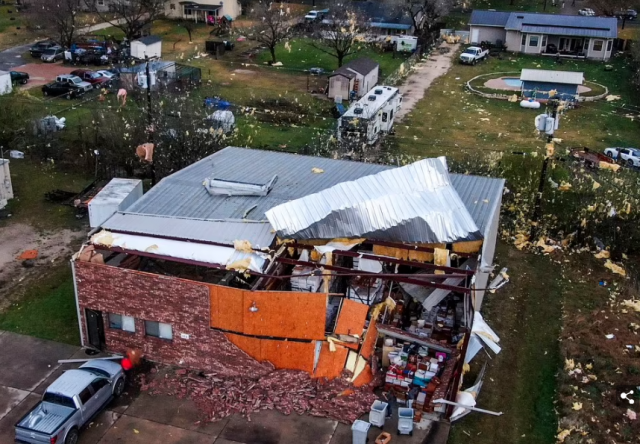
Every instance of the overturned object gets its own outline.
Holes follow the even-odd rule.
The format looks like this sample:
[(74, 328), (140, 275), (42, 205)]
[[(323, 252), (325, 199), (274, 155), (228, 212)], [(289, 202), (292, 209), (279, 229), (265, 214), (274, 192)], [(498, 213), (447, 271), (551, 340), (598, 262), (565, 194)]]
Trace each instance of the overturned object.
[(145, 161), (151, 163), (153, 159), (154, 144), (150, 143), (146, 143), (139, 145), (136, 149), (136, 154), (140, 159)]

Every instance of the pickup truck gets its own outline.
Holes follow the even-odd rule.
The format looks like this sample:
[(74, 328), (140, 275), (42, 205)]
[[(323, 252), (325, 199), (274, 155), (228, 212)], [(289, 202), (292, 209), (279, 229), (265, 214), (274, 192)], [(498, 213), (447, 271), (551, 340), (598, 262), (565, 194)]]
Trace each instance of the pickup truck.
[(83, 80), (79, 77), (75, 75), (66, 74), (62, 75), (58, 75), (55, 82), (66, 83), (75, 87), (84, 90), (86, 93), (94, 89), (93, 85)]
[(313, 10), (306, 14), (304, 18), (306, 22), (313, 22), (318, 21), (323, 19), (324, 17), (329, 11), (330, 10), (326, 9), (324, 10)]
[(488, 57), (489, 51), (488, 49), (484, 50), (480, 47), (470, 46), (461, 54), (459, 59), (461, 64), (470, 64), (475, 65), (478, 61), (483, 60)]
[(105, 77), (98, 73), (90, 70), (82, 69), (77, 70), (73, 70), (70, 74), (78, 77), (82, 80), (86, 82), (91, 84), (95, 89), (106, 87), (111, 87), (111, 82), (110, 78)]
[(630, 167), (640, 167), (640, 150), (636, 148), (627, 148), (612, 147), (604, 149), (604, 154), (613, 159), (617, 161), (625, 164)]
[(80, 368), (66, 371), (47, 388), (41, 401), (15, 425), (15, 444), (77, 444), (80, 429), (102, 411), (113, 398), (119, 396), (124, 392), (125, 378), (122, 367), (117, 363), (100, 359), (95, 359), (84, 364)]
[(53, 82), (43, 86), (42, 91), (44, 96), (59, 97), (64, 97), (68, 99), (77, 98), (83, 95), (85, 91), (82, 89), (78, 88), (73, 85), (68, 83), (58, 82)]

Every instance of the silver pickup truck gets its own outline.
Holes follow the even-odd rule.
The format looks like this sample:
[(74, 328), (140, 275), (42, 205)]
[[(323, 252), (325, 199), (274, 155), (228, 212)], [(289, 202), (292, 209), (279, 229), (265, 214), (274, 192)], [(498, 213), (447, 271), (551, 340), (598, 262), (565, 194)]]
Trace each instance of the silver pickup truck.
[(106, 360), (95, 359), (84, 364), (80, 368), (66, 371), (47, 388), (41, 401), (15, 425), (15, 442), (22, 444), (77, 444), (80, 429), (105, 408), (112, 399), (121, 395), (125, 386), (125, 376), (121, 366), (117, 363)]

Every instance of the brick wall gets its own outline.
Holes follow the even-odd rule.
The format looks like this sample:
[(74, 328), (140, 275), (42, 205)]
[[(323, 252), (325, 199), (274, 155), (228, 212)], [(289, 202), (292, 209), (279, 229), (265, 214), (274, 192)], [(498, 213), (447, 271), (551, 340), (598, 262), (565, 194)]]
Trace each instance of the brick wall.
[[(74, 262), (82, 324), (85, 329), (84, 308), (102, 311), (107, 349), (112, 352), (122, 353), (133, 347), (143, 350), (146, 358), (154, 361), (184, 366), (227, 375), (258, 375), (271, 371), (272, 365), (259, 363), (230, 342), (223, 333), (210, 329), (210, 302), (209, 289), (207, 285), (181, 279), (86, 262)], [(155, 321), (172, 324), (173, 340), (165, 340), (145, 335), (144, 320)], [(109, 328), (108, 312), (135, 317), (136, 333)], [(181, 339), (181, 333), (188, 334), (190, 339)]]

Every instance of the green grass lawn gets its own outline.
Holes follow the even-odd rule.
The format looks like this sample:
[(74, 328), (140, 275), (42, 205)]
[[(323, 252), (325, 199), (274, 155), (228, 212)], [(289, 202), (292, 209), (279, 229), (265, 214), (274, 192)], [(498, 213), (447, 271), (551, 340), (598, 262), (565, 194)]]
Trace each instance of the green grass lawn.
[(79, 339), (77, 315), (74, 296), (74, 290), (71, 270), (69, 265), (66, 261), (46, 273), (39, 279), (29, 284), (19, 302), (12, 304), (7, 310), (0, 314), (0, 329), (70, 344), (79, 345)]
[[(288, 41), (288, 46), (284, 43), (279, 44), (276, 49), (276, 54), (277, 60), (283, 64), (283, 68), (297, 70), (307, 70), (313, 67), (320, 67), (330, 72), (338, 68), (337, 59), (334, 57), (310, 45), (313, 40), (304, 38), (299, 38)], [(353, 55), (348, 57), (344, 63), (362, 57), (368, 57), (374, 60), (380, 64), (380, 78), (383, 79), (395, 71), (406, 58), (406, 55), (397, 55), (395, 59), (392, 52), (380, 52), (370, 46), (364, 44), (360, 44), (359, 48)], [(264, 63), (272, 59), (268, 50), (264, 50), (257, 56), (257, 62)]]

